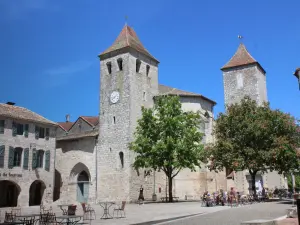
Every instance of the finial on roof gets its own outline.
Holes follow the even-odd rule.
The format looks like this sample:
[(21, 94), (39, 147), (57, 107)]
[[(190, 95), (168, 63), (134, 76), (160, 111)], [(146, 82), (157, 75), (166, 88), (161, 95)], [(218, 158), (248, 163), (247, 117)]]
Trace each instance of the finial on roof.
[(238, 35), (238, 38), (242, 44), (242, 39), (245, 38), (241, 35)]
[(128, 17), (129, 16), (125, 15), (125, 25), (127, 25)]

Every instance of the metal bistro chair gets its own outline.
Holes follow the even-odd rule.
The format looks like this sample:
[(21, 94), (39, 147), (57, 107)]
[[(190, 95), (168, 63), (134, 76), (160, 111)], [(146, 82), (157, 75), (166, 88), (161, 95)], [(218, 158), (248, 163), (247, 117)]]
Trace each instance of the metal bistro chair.
[[(124, 217), (126, 217), (125, 212), (126, 201), (122, 201), (121, 206), (119, 206), (115, 208), (114, 207), (113, 216), (115, 219), (115, 212), (117, 212), (117, 218), (122, 218), (122, 211), (124, 215)], [(118, 216), (119, 212), (121, 216), (120, 217)]]
[(11, 212), (12, 213), (5, 212), (4, 224), (6, 222), (10, 223), (15, 221), (16, 214), (15, 214)]
[(96, 216), (95, 211), (90, 205), (85, 203), (81, 203), (83, 210), (83, 220), (92, 220), (96, 219)]
[(76, 211), (77, 205), (71, 205), (73, 206), (68, 206), (68, 210), (67, 215), (75, 215)]

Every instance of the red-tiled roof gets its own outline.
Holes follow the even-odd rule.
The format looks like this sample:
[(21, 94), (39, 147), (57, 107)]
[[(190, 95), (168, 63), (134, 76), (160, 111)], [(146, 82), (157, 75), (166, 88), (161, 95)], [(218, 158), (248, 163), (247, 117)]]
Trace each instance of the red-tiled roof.
[(248, 65), (251, 64), (258, 64), (258, 65), (263, 71), (265, 73), (264, 69), (261, 66), (251, 55), (246, 48), (244, 44), (241, 43), (238, 48), (234, 55), (221, 69), (222, 70), (231, 68), (235, 67)]
[(92, 126), (96, 126), (99, 122), (99, 117), (97, 116), (80, 116), (80, 118), (82, 118), (84, 120)]
[(72, 122), (58, 122), (58, 125), (63, 129), (66, 131), (70, 131), (69, 130), (72, 126), (74, 123)]
[(41, 123), (46, 124), (53, 125), (57, 126), (57, 123), (54, 122), (49, 120), (38, 114), (30, 110), (23, 107), (13, 105), (3, 104), (5, 103), (0, 103), (0, 116), (8, 117), (10, 118), (23, 120)]
[(99, 130), (97, 129), (98, 130), (93, 130), (80, 133), (65, 135), (67, 136), (57, 137), (56, 140), (59, 141), (64, 141), (80, 139), (88, 137), (97, 137), (99, 134)]
[(100, 58), (108, 53), (118, 50), (128, 47), (130, 47), (143, 54), (153, 59), (158, 62), (158, 60), (156, 59), (148, 52), (140, 41), (137, 35), (133, 29), (127, 25), (125, 25), (122, 30), (121, 32), (115, 41), (112, 46), (111, 46), (106, 50), (104, 52), (100, 54)]
[(176, 88), (170, 87), (163, 85), (159, 84), (158, 88), (159, 90), (159, 95), (171, 95), (186, 96), (199, 97), (210, 102), (214, 105), (216, 105), (216, 102), (200, 94), (184, 91)]

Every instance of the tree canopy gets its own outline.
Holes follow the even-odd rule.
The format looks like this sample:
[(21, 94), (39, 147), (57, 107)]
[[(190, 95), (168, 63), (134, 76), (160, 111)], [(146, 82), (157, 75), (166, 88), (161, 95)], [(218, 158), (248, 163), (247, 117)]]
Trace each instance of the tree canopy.
[(252, 178), (252, 189), (256, 195), (255, 182), (255, 176), (259, 171), (263, 173), (268, 170), (272, 171), (275, 170), (281, 173), (289, 172), (299, 168), (299, 160), (297, 150), (299, 143), (299, 127), (295, 118), (288, 114), (284, 113), (279, 110), (272, 110), (267, 102), (260, 106), (247, 95), (241, 102), (227, 106), (227, 113), (220, 113), (215, 122), (214, 133), (216, 141), (213, 145), (207, 147), (206, 152), (207, 158), (211, 160), (210, 169), (218, 171), (228, 168), (232, 169), (236, 171), (248, 170)]
[(134, 141), (128, 147), (137, 154), (133, 166), (136, 169), (143, 168), (157, 170), (162, 170), (168, 178), (169, 194), (169, 201), (172, 201), (172, 179), (184, 168), (188, 168), (195, 172), (195, 167), (200, 167), (200, 163), (202, 159), (203, 153), (202, 134), (199, 129), (202, 120), (199, 113), (189, 112), (183, 112), (180, 100), (178, 96), (160, 96), (155, 99), (155, 103), (153, 108), (146, 108), (142, 107), (142, 118), (138, 120), (138, 124), (135, 133), (135, 137)]

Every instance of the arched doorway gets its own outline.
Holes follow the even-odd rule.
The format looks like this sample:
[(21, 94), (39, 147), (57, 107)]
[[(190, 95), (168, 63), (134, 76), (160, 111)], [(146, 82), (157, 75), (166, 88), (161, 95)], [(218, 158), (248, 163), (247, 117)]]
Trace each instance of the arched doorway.
[(40, 180), (36, 180), (31, 184), (29, 192), (29, 206), (40, 205), (42, 201), (43, 195), (46, 188), (45, 184), (41, 181)]
[(5, 180), (4, 181), (0, 181), (0, 207), (13, 207), (17, 206), (18, 202), (18, 197), (20, 193), (21, 190), (19, 186), (15, 183), (11, 181)]
[(69, 180), (69, 185), (70, 192), (78, 196), (76, 198), (78, 202), (83, 202), (87, 203), (88, 202), (89, 194), (90, 176), (91, 177), (88, 167), (84, 164), (80, 162), (73, 167), (73, 168), (70, 173)]
[(60, 197), (60, 191), (62, 184), (62, 180), (61, 175), (59, 171), (55, 169), (55, 181), (54, 186), (53, 201), (55, 201), (59, 199)]
[(83, 202), (88, 202), (89, 192), (89, 178), (88, 174), (84, 171), (83, 171), (78, 175), (77, 182), (77, 201), (82, 203)]

